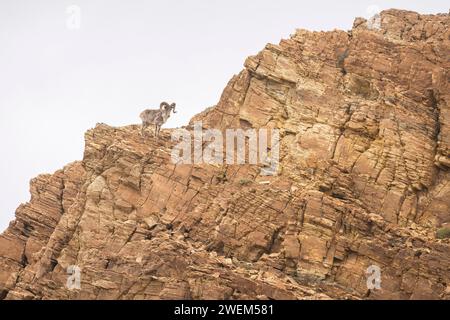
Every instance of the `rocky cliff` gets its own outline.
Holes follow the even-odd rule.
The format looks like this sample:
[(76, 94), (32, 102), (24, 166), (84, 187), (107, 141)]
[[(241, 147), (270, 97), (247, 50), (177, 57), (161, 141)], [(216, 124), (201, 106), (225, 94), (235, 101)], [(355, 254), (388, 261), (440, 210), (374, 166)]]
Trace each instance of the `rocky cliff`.
[[(9, 299), (394, 299), (450, 299), (450, 242), (446, 233), (450, 225), (450, 14), (422, 15), (412, 12), (389, 10), (381, 13), (379, 29), (363, 19), (356, 19), (352, 31), (310, 32), (301, 29), (278, 45), (269, 45), (257, 55), (246, 59), (244, 70), (229, 82), (218, 104), (195, 117), (192, 121), (202, 121), (205, 128), (280, 128), (280, 164), (277, 176), (261, 176), (258, 165), (174, 165), (170, 159), (171, 147), (170, 130), (163, 131), (160, 139), (140, 137), (138, 125), (116, 128), (101, 124), (87, 132), (84, 158), (51, 175), (43, 175), (31, 180), (31, 200), (17, 209), (16, 218), (0, 238), (0, 298)], [(81, 268), (81, 289), (66, 289), (67, 268), (73, 264)], [(367, 288), (367, 268), (372, 265), (380, 266), (381, 288)]]

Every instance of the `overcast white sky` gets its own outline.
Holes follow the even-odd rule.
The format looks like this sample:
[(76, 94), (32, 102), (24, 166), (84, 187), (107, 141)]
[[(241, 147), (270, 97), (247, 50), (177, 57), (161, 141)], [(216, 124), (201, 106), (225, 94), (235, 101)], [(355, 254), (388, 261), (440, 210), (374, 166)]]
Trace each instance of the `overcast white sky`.
[[(217, 102), (223, 89), (230, 78), (241, 70), (245, 58), (260, 51), (267, 43), (278, 43), (281, 38), (287, 38), (297, 27), (315, 30), (350, 29), (355, 17), (368, 15), (371, 7), (408, 9), (424, 13), (448, 12), (450, 6), (446, 0), (327, 1), (269, 0), (166, 0), (162, 1), (62, 0), (0, 0), (0, 135), (2, 139), (0, 162), (0, 231), (6, 228), (19, 204), (29, 200), (29, 180), (41, 173), (51, 173), (68, 163), (82, 158), (84, 144), (83, 133), (98, 122), (117, 126), (139, 123), (139, 111), (148, 107), (157, 107), (162, 100), (177, 101), (179, 111), (166, 126), (173, 127), (186, 124), (192, 116)], [(81, 8), (80, 29), (68, 29), (67, 22), (70, 14), (65, 11), (71, 4)]]

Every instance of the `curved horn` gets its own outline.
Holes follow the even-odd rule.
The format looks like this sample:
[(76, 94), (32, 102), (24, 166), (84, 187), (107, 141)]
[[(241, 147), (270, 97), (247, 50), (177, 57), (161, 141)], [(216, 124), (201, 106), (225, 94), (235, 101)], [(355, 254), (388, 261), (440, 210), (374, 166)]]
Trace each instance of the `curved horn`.
[(174, 109), (176, 108), (176, 103), (172, 103), (171, 106), (171, 107), (173, 111), (173, 113), (177, 113), (178, 112)]
[(166, 102), (162, 102), (160, 105), (160, 110), (162, 110), (164, 106), (168, 106), (170, 105)]

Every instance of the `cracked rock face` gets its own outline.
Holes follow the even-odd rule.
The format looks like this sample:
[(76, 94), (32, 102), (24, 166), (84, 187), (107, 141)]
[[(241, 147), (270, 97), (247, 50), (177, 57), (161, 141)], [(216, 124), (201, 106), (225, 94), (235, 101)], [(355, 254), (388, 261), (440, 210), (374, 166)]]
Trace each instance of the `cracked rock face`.
[[(139, 126), (116, 128), (101, 124), (87, 132), (84, 158), (51, 175), (43, 175), (31, 181), (31, 200), (17, 209), (15, 220), (0, 238), (0, 298), (11, 299), (390, 299), (450, 299), (450, 240), (436, 237), (437, 230), (450, 227), (450, 19), (448, 14), (426, 15), (389, 9), (381, 13), (380, 28), (370, 28), (365, 20), (357, 19), (351, 31), (312, 32), (300, 30), (278, 45), (269, 45), (257, 55), (246, 59), (244, 70), (230, 81), (217, 105), (196, 116), (191, 122), (202, 121), (205, 128), (280, 128), (280, 169), (277, 176), (262, 177), (258, 167), (250, 165), (174, 165), (170, 158), (171, 147), (170, 130), (163, 131), (161, 139), (141, 138)], [(81, 271), (81, 287), (70, 290), (66, 287), (68, 266), (78, 266)], [(369, 289), (367, 268), (374, 265), (381, 269), (381, 289)]]

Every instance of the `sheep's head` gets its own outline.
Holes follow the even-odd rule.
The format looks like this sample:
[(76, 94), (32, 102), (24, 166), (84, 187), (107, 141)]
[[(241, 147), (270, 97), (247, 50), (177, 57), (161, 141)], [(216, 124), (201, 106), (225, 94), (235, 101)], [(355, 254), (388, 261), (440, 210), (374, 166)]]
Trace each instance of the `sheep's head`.
[(167, 102), (162, 102), (160, 106), (160, 110), (164, 110), (165, 112), (170, 113), (170, 111), (173, 111), (173, 113), (177, 113), (176, 109), (175, 111), (176, 105), (176, 103), (173, 103), (169, 105)]

